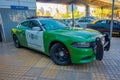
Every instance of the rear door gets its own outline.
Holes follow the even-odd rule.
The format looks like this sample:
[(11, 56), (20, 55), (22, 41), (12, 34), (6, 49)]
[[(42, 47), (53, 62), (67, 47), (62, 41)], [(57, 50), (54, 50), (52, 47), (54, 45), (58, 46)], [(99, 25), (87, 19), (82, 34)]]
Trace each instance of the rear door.
[(24, 46), (28, 47), (27, 46), (27, 44), (25, 32), (28, 28), (29, 30), (28, 25), (29, 24), (28, 21), (25, 21), (23, 22), (17, 26), (17, 32), (16, 33), (21, 45)]
[[(28, 45), (28, 47), (38, 50), (44, 52), (44, 48), (43, 39), (43, 31), (38, 21), (36, 20), (32, 20), (30, 21), (29, 22), (29, 28), (31, 29), (26, 30), (26, 37)], [(38, 27), (40, 28), (40, 30), (35, 30), (32, 28), (36, 28), (35, 27), (39, 28)]]

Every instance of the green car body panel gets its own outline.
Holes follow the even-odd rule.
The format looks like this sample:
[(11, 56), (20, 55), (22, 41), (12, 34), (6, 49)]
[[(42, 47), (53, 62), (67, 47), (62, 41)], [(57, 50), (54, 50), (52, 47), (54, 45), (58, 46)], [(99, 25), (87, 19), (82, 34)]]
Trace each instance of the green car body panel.
[[(101, 37), (102, 35), (103, 34), (99, 34), (101, 33), (97, 31), (92, 29), (88, 29), (71, 27), (66, 27), (68, 28), (65, 28), (54, 30), (37, 31), (35, 32), (37, 33), (42, 33), (40, 40), (44, 40), (42, 41), (41, 41), (43, 45), (42, 46), (44, 50), (41, 50), (43, 51), (33, 48), (31, 48), (39, 51), (40, 51), (49, 56), (50, 56), (50, 50), (52, 46), (56, 43), (60, 43), (64, 45), (67, 49), (70, 55), (71, 61), (73, 63), (84, 63), (91, 62), (95, 60), (96, 60), (96, 58), (94, 50), (93, 51), (92, 47), (84, 48), (77, 48), (72, 46), (73, 43), (78, 42), (95, 42), (97, 37)], [(30, 44), (29, 44), (27, 37), (30, 37), (31, 33), (29, 36), (28, 34), (32, 29), (27, 28), (23, 26), (20, 27), (12, 28), (12, 35), (15, 36), (13, 35), (17, 36), (20, 43), (20, 45), (27, 47), (29, 47)], [(26, 31), (29, 30), (28, 32)], [(39, 41), (38, 42), (39, 44)], [(38, 46), (39, 48), (39, 45)]]
[[(59, 42), (65, 45), (68, 50), (69, 50), (71, 57), (72, 64), (73, 63), (80, 63), (93, 62), (91, 61), (95, 60), (95, 56), (94, 52), (92, 48), (75, 48), (71, 46), (72, 43), (77, 42), (94, 42), (96, 37), (101, 36), (99, 32), (96, 31), (91, 29), (75, 28), (66, 28), (68, 29), (64, 29), (49, 31), (45, 31), (44, 34), (45, 53), (48, 55), (49, 55), (50, 45), (51, 47), (52, 43), (56, 43)], [(84, 57), (88, 57), (86, 56), (91, 56), (91, 58), (87, 60), (80, 60)]]
[(21, 28), (13, 28), (12, 30), (12, 34), (16, 35), (17, 36), (19, 40), (21, 45), (27, 47), (28, 47), (26, 37), (25, 30), (26, 32), (26, 27), (22, 26)]

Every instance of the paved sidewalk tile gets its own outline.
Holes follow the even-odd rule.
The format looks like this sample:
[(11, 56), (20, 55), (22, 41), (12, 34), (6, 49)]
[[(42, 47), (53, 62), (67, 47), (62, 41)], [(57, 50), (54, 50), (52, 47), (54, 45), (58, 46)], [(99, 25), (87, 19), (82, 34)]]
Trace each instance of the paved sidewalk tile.
[(90, 63), (82, 64), (73, 64), (65, 66), (61, 66), (57, 65), (47, 56), (39, 52), (26, 48), (15, 48), (13, 44), (14, 43), (0, 43), (0, 80), (120, 80), (120, 38), (113, 38), (111, 42), (111, 47), (110, 51), (106, 52), (105, 51), (104, 57), (102, 61), (94, 61)]

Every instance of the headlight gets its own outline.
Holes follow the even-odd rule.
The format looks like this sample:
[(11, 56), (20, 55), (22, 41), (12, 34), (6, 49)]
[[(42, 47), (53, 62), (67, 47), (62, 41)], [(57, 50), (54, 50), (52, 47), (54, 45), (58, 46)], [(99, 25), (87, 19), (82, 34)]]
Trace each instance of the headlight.
[(73, 47), (78, 48), (89, 48), (90, 47), (90, 43), (88, 42), (76, 42), (72, 44)]

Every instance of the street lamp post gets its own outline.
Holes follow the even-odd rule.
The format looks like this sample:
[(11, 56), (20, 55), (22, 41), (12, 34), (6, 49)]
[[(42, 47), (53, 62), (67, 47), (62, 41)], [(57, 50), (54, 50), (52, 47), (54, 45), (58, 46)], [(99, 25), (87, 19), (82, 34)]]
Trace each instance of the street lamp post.
[(112, 36), (113, 24), (114, 12), (114, 0), (112, 0), (112, 15), (111, 20), (110, 33), (110, 39), (112, 39)]
[(74, 27), (74, 3), (72, 3), (72, 27)]

